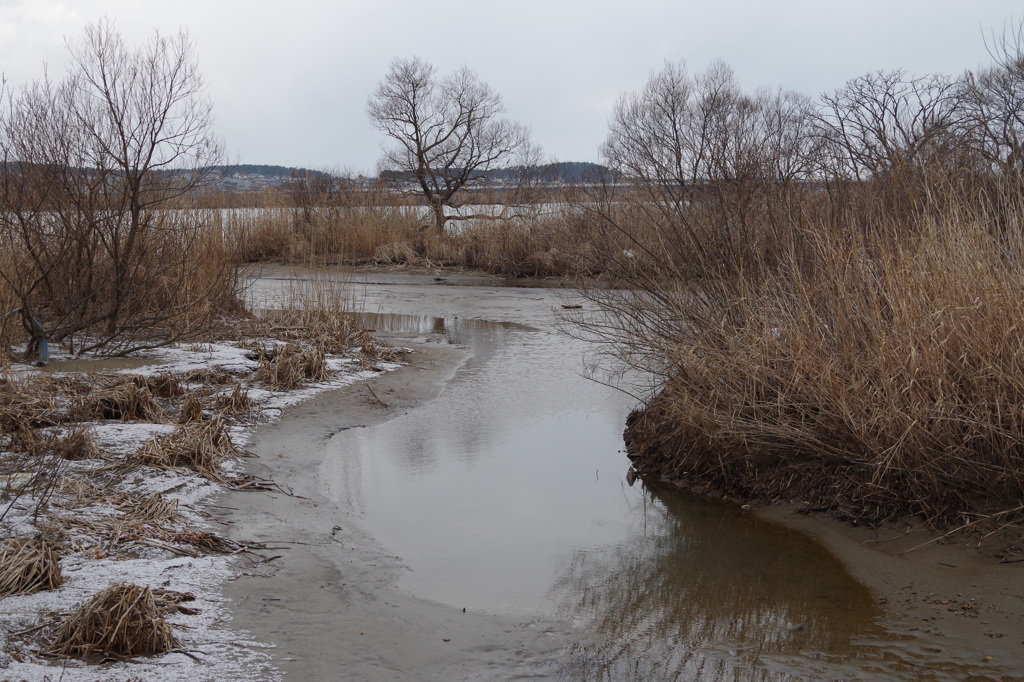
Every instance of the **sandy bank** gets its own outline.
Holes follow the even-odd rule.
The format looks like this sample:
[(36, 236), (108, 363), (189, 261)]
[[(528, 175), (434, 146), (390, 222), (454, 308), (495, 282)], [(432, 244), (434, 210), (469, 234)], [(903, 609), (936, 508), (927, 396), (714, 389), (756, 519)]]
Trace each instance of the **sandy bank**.
[(1020, 672), (1021, 677), (1004, 677), (1000, 679), (1024, 679), (1024, 563), (1003, 563), (1003, 557), (995, 555), (991, 547), (980, 549), (964, 540), (945, 540), (926, 528), (893, 524), (877, 529), (857, 527), (822, 516), (800, 514), (795, 506), (776, 505), (757, 510), (758, 515), (808, 533), (842, 560), (853, 577), (871, 589), (886, 610), (886, 627), (893, 633), (917, 639), (921, 651), (951, 654), (967, 663), (986, 661)]

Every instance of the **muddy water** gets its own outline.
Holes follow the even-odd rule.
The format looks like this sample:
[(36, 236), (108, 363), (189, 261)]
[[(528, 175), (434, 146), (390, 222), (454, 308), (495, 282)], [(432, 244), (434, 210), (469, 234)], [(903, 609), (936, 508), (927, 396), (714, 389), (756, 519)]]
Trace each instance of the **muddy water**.
[(561, 675), (570, 680), (634, 680), (963, 679), (987, 672), (983, 662), (959, 660), (955, 653), (934, 654), (913, 639), (889, 634), (870, 592), (851, 578), (835, 558), (805, 535), (752, 517), (734, 505), (652, 485), (627, 485), (621, 431), (633, 397), (582, 377), (587, 347), (556, 332), (553, 311), (566, 301), (564, 293), (533, 289), (388, 283), (366, 285), (360, 297), (369, 311), (363, 325), (411, 342), (466, 346), (471, 356), (437, 398), (377, 426), (343, 431), (333, 436), (322, 477), (332, 498), (359, 513), (365, 528), (409, 567), (401, 587), (424, 599), (471, 611), (543, 613), (566, 618), (581, 632)]

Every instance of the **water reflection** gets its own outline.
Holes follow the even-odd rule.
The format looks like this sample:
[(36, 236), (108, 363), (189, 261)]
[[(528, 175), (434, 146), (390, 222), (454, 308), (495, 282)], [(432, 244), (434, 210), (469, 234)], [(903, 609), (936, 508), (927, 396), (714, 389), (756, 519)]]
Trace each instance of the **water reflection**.
[(651, 485), (636, 512), (636, 531), (626, 543), (576, 552), (551, 592), (562, 613), (600, 634), (599, 639), (579, 646), (568, 676), (580, 680), (757, 679), (787, 679), (785, 657), (799, 654), (801, 671), (807, 673), (806, 652), (824, 652), (813, 657), (837, 659), (859, 655), (855, 639), (880, 636), (879, 612), (867, 590), (851, 578), (831, 554), (802, 534), (757, 519), (729, 505)]

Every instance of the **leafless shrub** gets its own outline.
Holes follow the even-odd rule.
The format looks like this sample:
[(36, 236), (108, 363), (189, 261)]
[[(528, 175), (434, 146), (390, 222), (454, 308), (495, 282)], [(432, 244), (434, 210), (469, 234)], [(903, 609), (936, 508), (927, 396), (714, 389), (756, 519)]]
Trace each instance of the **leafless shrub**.
[(211, 105), (202, 95), (202, 80), (195, 65), (195, 50), (184, 32), (172, 38), (157, 35), (140, 49), (129, 48), (109, 21), (88, 27), (82, 40), (69, 42), (69, 76), (56, 83), (45, 77), (9, 94), (0, 113), (0, 157), (5, 171), (0, 175), (0, 279), (21, 307), (20, 321), (33, 346), (39, 344), (44, 330), (51, 342), (83, 343), (78, 350), (98, 349), (117, 354), (168, 343), (207, 331), (220, 315), (239, 311), (238, 282), (230, 249), (220, 233), (206, 229), (207, 216), (189, 206), (185, 196), (200, 185), (221, 154), (221, 146), (211, 132)]

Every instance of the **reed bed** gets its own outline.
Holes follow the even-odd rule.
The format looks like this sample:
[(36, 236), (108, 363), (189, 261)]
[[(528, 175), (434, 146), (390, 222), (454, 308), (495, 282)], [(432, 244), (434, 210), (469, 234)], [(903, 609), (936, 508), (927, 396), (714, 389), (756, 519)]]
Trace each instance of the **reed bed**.
[(896, 221), (868, 232), (824, 226), (774, 256), (773, 263), (676, 291), (663, 286), (629, 315), (645, 342), (624, 353), (640, 364), (658, 365), (663, 384), (645, 409), (631, 415), (627, 431), (628, 448), (637, 470), (738, 496), (803, 500), (812, 507), (835, 510), (847, 518), (872, 522), (910, 514), (922, 515), (940, 526), (1019, 506), (1024, 484), (1024, 327), (1016, 321), (1024, 318), (1024, 240), (1018, 235), (993, 235), (990, 223), (963, 213), (920, 221), (913, 229)]
[(171, 627), (164, 618), (153, 591), (149, 588), (127, 583), (117, 583), (101, 591), (79, 607), (62, 622), (53, 641), (43, 652), (52, 656), (90, 658), (115, 656), (122, 657), (163, 654), (174, 650), (177, 646)]
[(323, 204), (313, 207), (271, 207), (235, 212), (223, 228), (244, 246), (239, 262), (275, 261), (304, 264), (309, 262), (471, 268), (506, 277), (568, 277), (601, 274), (588, 237), (590, 233), (576, 202), (562, 202), (542, 213), (536, 205), (507, 216), (450, 223), (449, 233), (443, 236), (424, 224), (423, 208), (367, 204), (372, 201), (391, 202), (395, 197), (379, 193), (349, 194), (342, 199), (355, 202), (351, 205)]

